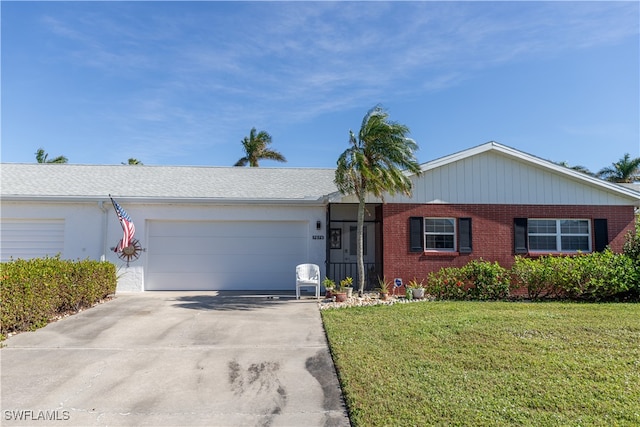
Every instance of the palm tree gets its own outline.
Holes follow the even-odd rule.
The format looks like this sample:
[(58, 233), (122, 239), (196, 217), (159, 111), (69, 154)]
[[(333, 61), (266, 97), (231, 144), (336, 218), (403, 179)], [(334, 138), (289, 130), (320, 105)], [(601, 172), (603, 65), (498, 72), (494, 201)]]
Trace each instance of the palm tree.
[(50, 160), (48, 159), (48, 155), (43, 148), (39, 148), (36, 152), (35, 154), (37, 162), (38, 163), (50, 163), (63, 164), (68, 162), (68, 159), (64, 156), (59, 156), (54, 158)]
[(143, 163), (137, 159), (133, 158), (129, 158), (127, 163), (123, 162), (121, 162), (121, 164), (126, 165), (143, 165)]
[(259, 167), (259, 160), (273, 160), (281, 162), (286, 162), (285, 157), (277, 151), (267, 148), (268, 145), (271, 144), (272, 140), (271, 136), (265, 131), (261, 131), (257, 133), (255, 127), (251, 129), (249, 137), (245, 137), (242, 142), (246, 156), (245, 156), (238, 160), (234, 166), (244, 166), (248, 164), (251, 167)]
[(589, 169), (584, 166), (581, 165), (571, 166), (565, 161), (555, 162), (559, 165), (590, 176), (595, 176), (595, 174), (589, 170)]
[(354, 195), (358, 198), (357, 228), (357, 264), (359, 293), (363, 294), (365, 282), (363, 248), (363, 231), (366, 195), (371, 194), (384, 200), (384, 192), (394, 195), (397, 191), (410, 196), (412, 188), (411, 180), (405, 171), (419, 175), (421, 170), (414, 153), (418, 148), (415, 141), (407, 137), (409, 130), (407, 126), (390, 121), (388, 113), (380, 106), (375, 106), (364, 116), (358, 136), (351, 131), (349, 141), (350, 147), (341, 154), (337, 162), (335, 182), (340, 192), (345, 195)]
[(640, 181), (640, 157), (631, 159), (630, 154), (626, 153), (618, 162), (612, 163), (612, 167), (605, 167), (598, 172), (597, 176), (608, 181), (618, 183), (630, 183), (636, 181)]

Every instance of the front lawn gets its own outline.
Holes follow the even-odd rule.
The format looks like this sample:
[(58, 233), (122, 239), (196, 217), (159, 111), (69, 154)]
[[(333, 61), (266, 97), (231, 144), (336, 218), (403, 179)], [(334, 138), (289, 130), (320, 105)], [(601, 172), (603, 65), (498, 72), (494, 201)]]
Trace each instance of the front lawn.
[(322, 310), (322, 316), (353, 426), (416, 426), (439, 425), (508, 426), (515, 425), (548, 426), (568, 425), (581, 426), (640, 426), (640, 304), (523, 303), (501, 302), (423, 302), (382, 306)]

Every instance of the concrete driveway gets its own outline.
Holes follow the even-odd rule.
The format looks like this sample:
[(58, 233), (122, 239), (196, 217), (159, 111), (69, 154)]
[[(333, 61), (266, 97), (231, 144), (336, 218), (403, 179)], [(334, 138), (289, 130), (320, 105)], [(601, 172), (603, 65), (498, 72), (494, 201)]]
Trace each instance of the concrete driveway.
[(322, 326), (316, 300), (209, 292), (149, 292), (140, 294), (119, 294), (114, 300), (51, 324), (35, 332), (24, 333), (9, 338), (1, 352), (1, 425), (109, 426), (348, 426), (349, 422)]

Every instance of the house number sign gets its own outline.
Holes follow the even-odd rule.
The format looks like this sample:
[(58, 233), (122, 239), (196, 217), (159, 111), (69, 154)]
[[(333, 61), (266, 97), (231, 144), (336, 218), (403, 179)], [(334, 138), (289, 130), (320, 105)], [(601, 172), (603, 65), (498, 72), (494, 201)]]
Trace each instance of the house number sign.
[(322, 235), (313, 235), (312, 238), (314, 240), (324, 240), (324, 236)]

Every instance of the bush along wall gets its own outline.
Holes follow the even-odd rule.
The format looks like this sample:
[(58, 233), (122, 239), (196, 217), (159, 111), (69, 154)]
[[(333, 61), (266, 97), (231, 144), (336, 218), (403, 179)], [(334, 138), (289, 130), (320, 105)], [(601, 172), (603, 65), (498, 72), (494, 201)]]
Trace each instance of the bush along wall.
[(69, 261), (54, 257), (26, 260), (20, 259), (0, 264), (0, 277), (1, 337), (5, 338), (8, 333), (32, 330), (45, 326), (51, 320), (61, 315), (74, 312), (91, 306), (115, 292), (116, 288), (116, 267), (112, 263), (89, 260)]
[(616, 254), (608, 249), (602, 252), (571, 256), (545, 256), (535, 259), (516, 257), (515, 262), (511, 270), (514, 287), (526, 287), (530, 299), (566, 299), (590, 301), (610, 301), (637, 300), (640, 293), (640, 273), (633, 259), (625, 254)]
[(507, 270), (498, 264), (480, 260), (474, 260), (462, 267), (447, 267), (428, 275), (425, 286), (426, 292), (438, 299), (459, 300), (501, 300), (518, 296), (535, 300), (554, 299), (563, 299), (581, 301), (640, 301), (640, 269), (636, 260), (624, 253), (618, 255), (607, 248), (605, 251), (571, 256), (554, 256), (550, 255), (533, 258), (517, 256), (511, 269)]
[(472, 261), (462, 267), (447, 267), (429, 274), (425, 288), (427, 293), (439, 299), (468, 300), (493, 300), (504, 299), (509, 296), (510, 282), (510, 272), (495, 262), (491, 263), (481, 259)]

